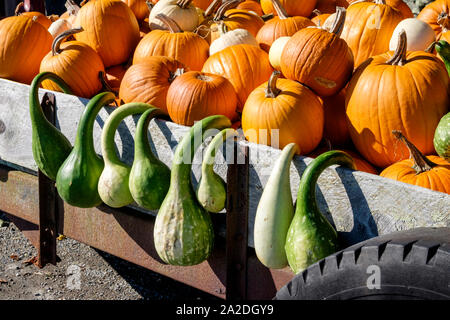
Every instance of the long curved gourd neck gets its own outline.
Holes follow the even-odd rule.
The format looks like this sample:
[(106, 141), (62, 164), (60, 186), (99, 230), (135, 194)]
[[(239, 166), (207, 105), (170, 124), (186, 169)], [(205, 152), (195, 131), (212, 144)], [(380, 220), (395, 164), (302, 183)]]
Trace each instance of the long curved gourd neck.
[(116, 164), (122, 164), (116, 152), (114, 139), (116, 131), (121, 121), (128, 116), (133, 114), (142, 113), (152, 107), (151, 105), (143, 103), (129, 103), (119, 107), (110, 115), (103, 128), (101, 140), (102, 149), (102, 153), (105, 163)]
[(400, 131), (394, 130), (392, 132), (395, 137), (399, 140), (404, 142), (410, 152), (410, 154), (413, 160), (414, 164), (413, 168), (416, 172), (418, 174), (428, 171), (437, 166), (438, 165), (430, 160), (418, 150), (416, 146), (407, 139)]
[(283, 149), (278, 159), (279, 159), (272, 170), (272, 172), (278, 172), (281, 174), (277, 177), (276, 177), (278, 181), (286, 181), (290, 183), (289, 179), (290, 167), (292, 159), (299, 149), (298, 145), (295, 143), (291, 143), (284, 147)]
[(288, 14), (284, 7), (282, 5), (279, 0), (271, 0), (273, 7), (277, 14), (280, 20), (281, 19), (285, 19), (289, 18)]
[[(347, 154), (341, 151), (329, 151), (316, 158), (307, 168), (303, 174), (300, 183), (297, 198), (297, 208), (295, 214), (306, 215), (308, 219), (317, 221), (322, 214), (319, 210), (316, 200), (316, 187), (317, 181), (321, 173), (327, 168), (332, 165), (340, 165), (355, 170), (355, 166), (352, 158)], [(300, 208), (304, 208), (306, 210), (301, 210)]]
[(44, 80), (50, 80), (57, 84), (65, 94), (72, 94), (72, 91), (66, 83), (59, 77), (57, 75), (50, 72), (42, 72), (35, 77), (32, 82), (30, 88), (30, 97), (29, 95), (30, 103), (30, 116), (33, 123), (38, 122), (42, 123), (46, 123), (53, 126), (47, 119), (44, 114), (44, 113), (40, 104), (38, 92), (39, 88), (41, 84)]
[(93, 133), (94, 123), (97, 115), (102, 107), (115, 101), (115, 95), (110, 92), (105, 92), (97, 95), (89, 101), (83, 114), (81, 118), (79, 127), (77, 131), (76, 139), (74, 145), (74, 149), (78, 150), (82, 148), (86, 153), (95, 154), (94, 142)]
[[(231, 122), (227, 117), (218, 115), (208, 117), (196, 123), (178, 145), (175, 152), (171, 174), (171, 181), (176, 183), (178, 188), (187, 188), (190, 192), (194, 192), (191, 183), (191, 171), (192, 163), (196, 151), (206, 137), (213, 133), (211, 129), (223, 130), (223, 129), (231, 127)], [(171, 188), (173, 186), (171, 182)]]
[(221, 145), (229, 138), (238, 136), (237, 131), (231, 128), (228, 128), (223, 130), (213, 138), (205, 151), (204, 158), (202, 164), (202, 175), (214, 173), (213, 172), (214, 163), (216, 154)]
[(160, 109), (156, 108), (150, 108), (149, 110), (145, 111), (137, 125), (135, 139), (135, 151), (134, 156), (135, 160), (137, 159), (148, 158), (152, 161), (157, 161), (157, 159), (152, 152), (147, 133), (150, 122), (154, 117), (159, 115), (163, 115), (163, 113)]

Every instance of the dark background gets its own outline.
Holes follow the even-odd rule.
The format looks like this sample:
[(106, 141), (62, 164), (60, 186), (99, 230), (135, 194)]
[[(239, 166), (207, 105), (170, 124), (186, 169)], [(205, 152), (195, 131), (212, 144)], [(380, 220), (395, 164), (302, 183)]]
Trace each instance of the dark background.
[[(47, 15), (55, 14), (59, 15), (66, 11), (65, 4), (66, 0), (45, 0), (46, 5)], [(14, 11), (17, 4), (21, 2), (21, 0), (0, 0), (0, 18), (5, 16), (9, 16), (14, 15)], [(74, 0), (78, 4), (83, 0)]]

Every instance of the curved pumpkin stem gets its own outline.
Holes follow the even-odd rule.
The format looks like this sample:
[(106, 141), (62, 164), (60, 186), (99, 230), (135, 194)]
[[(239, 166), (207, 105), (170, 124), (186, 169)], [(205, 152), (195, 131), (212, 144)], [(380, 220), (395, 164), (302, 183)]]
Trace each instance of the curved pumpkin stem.
[(406, 145), (410, 152), (410, 157), (412, 157), (414, 162), (413, 170), (414, 168), (418, 174), (431, 170), (434, 167), (438, 165), (430, 160), (425, 156), (399, 131), (395, 130), (391, 131), (397, 139), (403, 141)]
[(25, 3), (21, 2), (16, 6), (15, 11), (15, 16), (19, 16), (21, 13), (25, 12), (24, 4)]
[(220, 36), (222, 36), (228, 32), (229, 31), (227, 25), (221, 21), (220, 21), (218, 25), (218, 31), (219, 29)]
[(177, 68), (175, 72), (170, 72), (169, 83), (173, 82), (174, 81), (176, 77), (180, 76), (185, 73), (185, 69), (183, 68)]
[(431, 43), (424, 51), (428, 53), (433, 53), (433, 52), (435, 48), (436, 43), (437, 45), (437, 41), (435, 41)]
[(164, 14), (161, 13), (157, 15), (156, 14), (156, 18), (163, 22), (167, 27), (171, 33), (183, 33), (183, 31), (176, 21), (175, 21)]
[(445, 12), (441, 12), (443, 13), (440, 13), (437, 19), (437, 23), (441, 26), (442, 30), (442, 32), (448, 32), (446, 31), (450, 30), (450, 16)]
[(381, 4), (386, 5), (386, 1), (384, 0), (375, 0), (374, 3), (377, 4)]
[(406, 58), (407, 48), (407, 38), (405, 30), (401, 29), (403, 30), (399, 33), (399, 38), (397, 47), (392, 58), (385, 63), (393, 65), (401, 66), (405, 64), (407, 60)]
[[(114, 91), (107, 81), (106, 77), (106, 73), (100, 70), (98, 76), (103, 88), (103, 91), (107, 91), (113, 93), (117, 98), (118, 96), (118, 92)], [(116, 101), (114, 101), (116, 105), (117, 106), (118, 106)]]
[(277, 14), (280, 19), (286, 19), (289, 17), (287, 12), (280, 2), (279, 0), (271, 0), (273, 7)]
[(225, 12), (230, 9), (236, 8), (242, 1), (240, 0), (230, 0), (232, 1), (227, 1), (222, 4), (219, 8), (214, 16), (213, 20), (215, 21), (219, 21), (224, 19), (225, 15)]
[(77, 15), (80, 8), (73, 0), (67, 0), (65, 4), (65, 6), (70, 16), (71, 15)]
[(77, 28), (74, 28), (66, 31), (57, 36), (54, 40), (52, 44), (52, 55), (54, 56), (61, 53), (62, 51), (60, 48), (60, 46), (63, 41), (64, 40), (70, 36), (77, 33), (84, 31), (85, 30), (81, 27)]
[(337, 7), (336, 10), (336, 17), (330, 29), (330, 33), (336, 34), (339, 37), (341, 34), (344, 27), (345, 20), (346, 16), (346, 9), (342, 7)]
[(278, 79), (281, 74), (281, 72), (276, 70), (276, 71), (273, 72), (268, 82), (268, 86), (266, 90), (266, 95), (265, 93), (266, 98), (275, 98), (280, 94), (281, 90), (276, 87), (276, 83)]
[(311, 12), (317, 16), (321, 15), (322, 13), (320, 10), (316, 9), (315, 9)]
[(211, 2), (211, 3), (205, 11), (204, 13), (204, 17), (209, 17), (214, 15), (220, 7), (222, 4), (222, 0), (215, 0)]
[(151, 12), (152, 8), (153, 10), (154, 4), (147, 0), (145, 1), (147, 2), (145, 2), (147, 6), (149, 11)]
[(191, 4), (192, 0), (180, 0), (176, 3), (180, 8), (185, 9)]

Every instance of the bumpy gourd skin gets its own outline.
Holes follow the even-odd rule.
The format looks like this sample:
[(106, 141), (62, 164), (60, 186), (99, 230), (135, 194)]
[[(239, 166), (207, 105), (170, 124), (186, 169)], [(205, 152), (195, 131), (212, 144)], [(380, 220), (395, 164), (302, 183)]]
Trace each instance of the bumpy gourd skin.
[(209, 213), (201, 206), (196, 197), (191, 181), (191, 164), (196, 151), (210, 129), (221, 130), (232, 126), (230, 120), (224, 116), (217, 115), (206, 118), (196, 123), (178, 145), (175, 152), (171, 173), (170, 188), (162, 204), (155, 221), (154, 234), (155, 247), (158, 254), (163, 261), (171, 265), (186, 266), (199, 264), (208, 258), (212, 250), (214, 238), (214, 233)]
[(116, 153), (114, 141), (115, 133), (121, 121), (127, 116), (144, 112), (153, 106), (143, 103), (129, 103), (117, 108), (109, 117), (106, 121), (103, 128), (101, 141), (102, 149), (102, 153), (104, 160), (105, 166), (98, 183), (98, 191), (101, 198), (104, 203), (111, 207), (116, 208), (122, 207), (130, 204), (134, 201), (129, 188), (129, 178), (131, 167), (120, 160)]
[(449, 74), (450, 76), (450, 45), (447, 41), (443, 40), (439, 41), (435, 44), (436, 51), (438, 52), (438, 53), (442, 58), (445, 64), (447, 71)]
[(136, 203), (142, 207), (151, 210), (159, 209), (168, 191), (170, 184), (170, 169), (162, 162), (153, 155), (147, 136), (149, 122), (157, 115), (162, 115), (163, 113), (159, 108), (151, 108), (142, 115), (138, 122), (136, 130), (134, 159), (129, 178), (129, 188), (132, 196)]
[(71, 151), (72, 147), (68, 139), (55, 127), (47, 120), (40, 105), (38, 94), (38, 90), (42, 82), (48, 79), (53, 81), (66, 93), (71, 94), (72, 90), (68, 86), (61, 78), (54, 74), (49, 72), (44, 72), (37, 75), (31, 83), (29, 99), (29, 103), (32, 131), (32, 150), (34, 159), (38, 167), (46, 176), (52, 180), (56, 179), (57, 173), (61, 165), (65, 160)]
[(102, 202), (98, 192), (98, 184), (99, 178), (104, 168), (104, 162), (95, 152), (93, 137), (93, 130), (95, 119), (98, 113), (103, 106), (113, 102), (115, 99), (115, 94), (108, 92), (98, 94), (92, 98), (86, 107), (79, 124), (74, 147), (69, 155), (60, 168), (56, 178), (56, 184), (58, 192), (62, 199), (70, 205), (82, 208), (90, 208), (100, 205)]
[(207, 211), (217, 213), (224, 209), (226, 200), (226, 185), (222, 178), (217, 174), (213, 170), (215, 156), (218, 149), (227, 138), (238, 135), (234, 129), (229, 128), (223, 130), (212, 139), (206, 150), (202, 165), (202, 173), (200, 181), (197, 188), (197, 198), (200, 203)]
[(440, 121), (436, 129), (433, 142), (435, 149), (439, 156), (450, 162), (450, 113), (447, 113)]
[(351, 157), (342, 151), (329, 151), (316, 158), (307, 168), (303, 174), (300, 182), (295, 213), (294, 217), (288, 231), (285, 248), (288, 261), (291, 268), (296, 274), (304, 270), (310, 265), (338, 250), (337, 232), (328, 221), (320, 212), (317, 205), (315, 193), (316, 184), (320, 174), (328, 167), (334, 165), (341, 165), (355, 170), (355, 166)]

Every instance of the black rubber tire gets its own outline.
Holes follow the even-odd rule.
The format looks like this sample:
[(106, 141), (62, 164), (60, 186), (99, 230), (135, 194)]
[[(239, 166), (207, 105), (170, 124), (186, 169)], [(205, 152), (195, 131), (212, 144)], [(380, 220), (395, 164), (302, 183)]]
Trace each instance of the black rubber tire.
[[(312, 265), (302, 272), (298, 274), (286, 285), (278, 291), (274, 300), (351, 300), (355, 299), (374, 300), (408, 300), (412, 299), (427, 300), (450, 300), (450, 228), (418, 228), (381, 236), (364, 241), (327, 257)], [(379, 266), (379, 286), (374, 286), (377, 282), (374, 275)], [(374, 265), (378, 267), (371, 267), (368, 274), (368, 267)]]

